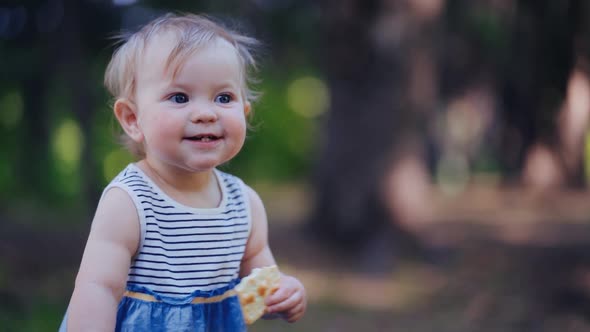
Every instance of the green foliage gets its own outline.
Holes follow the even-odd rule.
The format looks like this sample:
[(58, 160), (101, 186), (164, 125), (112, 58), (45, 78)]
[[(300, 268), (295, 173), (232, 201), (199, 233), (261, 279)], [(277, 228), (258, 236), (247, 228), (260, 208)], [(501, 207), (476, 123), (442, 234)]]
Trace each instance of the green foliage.
[(16, 91), (8, 91), (0, 100), (0, 110), (1, 114), (0, 119), (0, 125), (7, 129), (13, 128), (18, 125), (22, 118), (23, 108), (23, 103), (22, 96), (19, 91)]
[[(102, 187), (127, 164), (135, 159), (117, 142), (121, 131), (112, 113), (106, 93), (98, 80), (92, 85), (101, 97), (96, 102), (91, 133), (84, 133), (71, 111), (71, 97), (67, 93), (66, 82), (57, 78), (48, 93), (47, 105), (49, 136), (49, 163), (44, 171), (46, 183), (39, 183), (34, 186), (44, 187), (48, 192), (39, 191), (37, 198), (58, 209), (69, 208), (79, 202), (82, 182), (81, 174), (81, 158), (83, 149), (88, 148), (92, 149), (97, 171), (96, 180)], [(228, 170), (250, 179), (276, 181), (291, 181), (301, 179), (309, 172), (311, 158), (314, 153), (315, 136), (318, 124), (316, 110), (307, 115), (295, 112), (287, 101), (289, 85), (299, 78), (313, 76), (309, 74), (310, 70), (296, 68), (290, 73), (268, 71), (264, 73), (259, 88), (263, 93), (263, 97), (254, 107), (253, 129), (249, 134), (244, 148), (235, 160), (223, 167)], [(9, 92), (0, 97), (1, 105), (8, 105), (5, 111), (8, 115), (7, 126), (0, 126), (0, 131), (5, 139), (4, 144), (0, 144), (3, 160), (0, 164), (0, 194), (7, 197), (17, 184), (13, 173), (19, 159), (27, 151), (20, 148), (17, 140), (22, 126), (20, 112), (22, 102), (18, 90)], [(312, 94), (300, 96), (302, 104), (314, 105), (316, 96)], [(29, 162), (34, 162), (34, 156), (25, 156)]]
[[(0, 95), (0, 129), (3, 139), (0, 145), (0, 193), (10, 192), (15, 188), (15, 155), (13, 151), (18, 142), (18, 129), (22, 116), (23, 109), (22, 100), (22, 96), (18, 90), (8, 90), (4, 95)], [(0, 197), (5, 196), (0, 194)]]
[[(287, 93), (289, 85), (296, 79), (309, 75), (309, 48), (313, 39), (309, 37), (315, 17), (311, 7), (288, 3), (263, 10), (264, 18), (252, 20), (253, 11), (261, 4), (244, 6), (243, 2), (193, 1), (176, 1), (172, 4), (164, 1), (152, 0), (129, 6), (118, 6), (100, 3), (68, 7), (64, 17), (73, 18), (54, 17), (57, 30), (47, 33), (40, 31), (33, 21), (26, 21), (24, 30), (11, 39), (0, 39), (0, 52), (4, 61), (0, 66), (0, 133), (3, 139), (0, 145), (0, 197), (2, 206), (26, 206), (41, 210), (70, 211), (76, 206), (94, 202), (91, 190), (99, 192), (123, 166), (135, 159), (118, 144), (119, 127), (113, 116), (108, 96), (102, 82), (105, 68), (113, 50), (109, 37), (122, 29), (129, 29), (152, 16), (170, 11), (208, 13), (240, 28), (261, 39), (277, 63), (260, 65), (263, 70), (261, 89), (264, 93), (263, 99), (256, 105), (255, 130), (251, 131), (243, 151), (224, 168), (248, 179), (276, 181), (293, 181), (303, 178), (309, 169), (314, 147), (318, 108), (306, 116), (295, 112), (288, 106)], [(50, 19), (53, 12), (35, 1), (24, 4), (26, 12), (45, 15)], [(316, 88), (310, 87), (311, 95), (299, 101), (313, 106)], [(125, 21), (134, 10), (145, 16), (133, 22)], [(89, 128), (78, 121), (91, 118)], [(295, 28), (294, 22), (306, 23)], [(89, 98), (85, 102), (80, 93)], [(72, 79), (85, 81), (72, 83)]]
[(63, 312), (63, 306), (41, 301), (42, 302), (32, 303), (29, 309), (26, 313), (0, 310), (0, 322), (2, 322), (2, 331), (21, 332), (30, 331), (43, 332), (56, 331), (58, 328), (64, 313)]
[[(287, 92), (289, 84), (294, 80), (305, 75), (306, 70), (298, 70), (291, 80), (289, 73), (281, 73), (281, 75), (270, 73), (264, 75), (260, 89), (263, 93), (263, 97), (254, 107), (253, 129), (249, 134), (242, 152), (224, 168), (248, 179), (279, 181), (291, 181), (300, 179), (306, 175), (309, 170), (311, 159), (314, 153), (314, 143), (317, 130), (318, 121), (299, 114), (289, 107), (287, 100)], [(313, 96), (304, 96), (308, 98)]]

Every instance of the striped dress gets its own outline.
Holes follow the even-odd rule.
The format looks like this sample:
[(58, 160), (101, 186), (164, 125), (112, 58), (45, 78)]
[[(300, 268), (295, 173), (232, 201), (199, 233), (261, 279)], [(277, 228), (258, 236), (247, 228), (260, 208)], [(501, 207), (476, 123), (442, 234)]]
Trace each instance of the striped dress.
[(217, 208), (201, 209), (185, 206), (166, 195), (155, 183), (134, 164), (129, 164), (104, 190), (116, 187), (125, 190), (133, 200), (140, 220), (141, 238), (138, 252), (132, 261), (128, 275), (127, 290), (119, 305), (116, 331), (246, 331), (238, 299), (232, 291), (239, 280), (239, 270), (251, 226), (249, 201), (242, 181), (234, 176), (214, 170), (222, 192), (222, 200)]

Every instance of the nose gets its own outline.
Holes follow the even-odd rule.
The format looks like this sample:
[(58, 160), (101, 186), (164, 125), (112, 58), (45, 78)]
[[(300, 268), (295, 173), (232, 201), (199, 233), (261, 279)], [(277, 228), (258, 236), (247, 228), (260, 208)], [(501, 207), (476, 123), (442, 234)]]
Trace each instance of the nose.
[(206, 103), (195, 103), (191, 112), (191, 121), (195, 123), (204, 123), (215, 122), (219, 118), (213, 107), (215, 107)]

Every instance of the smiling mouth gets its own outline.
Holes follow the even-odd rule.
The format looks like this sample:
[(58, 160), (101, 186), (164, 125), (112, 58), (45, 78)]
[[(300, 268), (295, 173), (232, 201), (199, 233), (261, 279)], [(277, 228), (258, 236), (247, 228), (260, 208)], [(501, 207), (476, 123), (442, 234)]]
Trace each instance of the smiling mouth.
[(222, 137), (206, 134), (208, 135), (199, 135), (191, 137), (190, 137), (185, 138), (192, 141), (205, 142), (210, 142), (218, 140), (222, 138)]

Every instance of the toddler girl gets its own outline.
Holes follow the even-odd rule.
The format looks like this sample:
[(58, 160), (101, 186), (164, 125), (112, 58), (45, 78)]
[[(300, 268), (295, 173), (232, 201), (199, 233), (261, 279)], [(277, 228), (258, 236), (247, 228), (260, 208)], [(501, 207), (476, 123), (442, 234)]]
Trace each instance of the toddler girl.
[[(238, 299), (233, 290), (240, 277), (248, 275), (253, 268), (274, 265), (275, 261), (268, 245), (266, 213), (259, 196), (239, 179), (215, 168), (235, 157), (244, 144), (253, 94), (248, 87), (248, 72), (255, 65), (250, 51), (257, 41), (227, 29), (202, 16), (169, 14), (156, 19), (125, 39), (113, 56), (105, 74), (105, 84), (115, 98), (114, 113), (126, 136), (126, 144), (138, 157), (138, 161), (127, 166), (105, 189), (98, 205), (80, 267), (68, 311), (60, 329), (72, 331), (245, 331), (245, 327)], [(281, 316), (291, 323), (301, 318), (306, 308), (306, 295), (303, 285), (294, 277), (282, 275), (279, 289), (267, 299), (268, 316)]]

